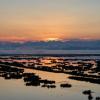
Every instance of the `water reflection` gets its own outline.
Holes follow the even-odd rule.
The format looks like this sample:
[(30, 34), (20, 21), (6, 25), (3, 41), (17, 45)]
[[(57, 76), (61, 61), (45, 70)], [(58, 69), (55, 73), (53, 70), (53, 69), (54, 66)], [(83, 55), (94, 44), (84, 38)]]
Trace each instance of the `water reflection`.
[[(61, 91), (65, 92), (61, 94), (65, 96), (64, 97), (66, 97), (66, 93), (67, 91), (68, 92), (67, 97), (67, 99), (69, 94), (73, 95), (73, 99), (70, 100), (74, 100), (74, 97), (73, 92), (76, 96), (77, 94), (79, 98), (83, 96), (80, 96), (79, 93), (81, 93), (84, 88), (87, 89), (90, 87), (96, 91), (100, 94), (99, 89), (100, 89), (99, 85), (89, 84), (91, 83), (80, 82), (81, 81), (85, 81), (98, 84), (100, 83), (100, 71), (99, 67), (100, 61), (94, 60), (73, 60), (61, 58), (47, 57), (49, 58), (40, 57), (38, 58), (26, 59), (20, 58), (22, 59), (15, 58), (0, 59), (0, 77), (2, 77), (6, 80), (21, 80), (26, 87), (36, 87), (40, 92), (40, 88), (44, 89), (45, 90), (47, 89), (57, 91), (55, 92), (61, 93)], [(88, 100), (93, 100), (93, 96), (95, 100), (100, 100), (100, 96), (99, 98), (97, 94), (95, 98), (92, 94), (93, 93), (90, 93), (86, 96), (88, 96)], [(74, 81), (79, 79), (79, 83), (78, 81)], [(74, 80), (70, 80), (71, 79), (76, 79)], [(67, 88), (68, 89), (63, 89), (63, 88)], [(61, 100), (65, 100), (65, 98), (64, 99)], [(60, 74), (63, 73), (65, 74)], [(82, 99), (85, 100), (87, 99)], [(69, 78), (70, 76), (70, 79)]]
[[(41, 86), (42, 88), (45, 87), (49, 89), (50, 88), (56, 88), (56, 82), (52, 80), (44, 79), (43, 79), (38, 75), (37, 75), (34, 73), (26, 73), (25, 74), (24, 69), (11, 67), (12, 66), (3, 65), (3, 63), (0, 67), (0, 76), (7, 80), (14, 79), (23, 79), (27, 87), (28, 86)], [(67, 87), (71, 87), (71, 85), (69, 84), (64, 84), (66, 85), (62, 84), (60, 86), (64, 88)]]
[(74, 60), (62, 58), (63, 57), (40, 57), (34, 58), (36, 57), (30, 58), (26, 57), (22, 58), (18, 57), (10, 57), (6, 58), (0, 58), (0, 65), (5, 67), (2, 68), (6, 68), (9, 72), (10, 68), (8, 67), (11, 66), (15, 67), (15, 70), (14, 68), (12, 69), (16, 71), (16, 67), (25, 68), (40, 70), (49, 72), (60, 73), (64, 73), (69, 74), (74, 76), (70, 77), (70, 79), (71, 79), (83, 81), (94, 83), (100, 84), (100, 62), (99, 60), (87, 59), (89, 60), (85, 59), (84, 60), (80, 59), (74, 59)]

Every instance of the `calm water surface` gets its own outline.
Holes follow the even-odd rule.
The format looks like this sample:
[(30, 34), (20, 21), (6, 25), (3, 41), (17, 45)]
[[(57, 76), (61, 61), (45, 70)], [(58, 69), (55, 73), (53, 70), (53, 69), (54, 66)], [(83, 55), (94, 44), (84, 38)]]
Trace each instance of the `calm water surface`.
[[(25, 86), (25, 84), (23, 80), (24, 79), (14, 80), (5, 80), (2, 78), (0, 78), (0, 100), (88, 100), (88, 97), (82, 94), (82, 91), (89, 89), (90, 89), (95, 92), (93, 95), (95, 97), (100, 95), (100, 85), (96, 84), (89, 83), (77, 81), (68, 79), (68, 77), (69, 75), (57, 73), (53, 73), (41, 71), (35, 70), (25, 69), (25, 72), (31, 72), (35, 73), (41, 77), (41, 78), (50, 80), (54, 80), (56, 81), (56, 85), (57, 87), (53, 89), (44, 88), (38, 87), (29, 86)], [(73, 85), (72, 86), (71, 88), (61, 88), (60, 85), (61, 83), (65, 83), (63, 82), (67, 82)]]

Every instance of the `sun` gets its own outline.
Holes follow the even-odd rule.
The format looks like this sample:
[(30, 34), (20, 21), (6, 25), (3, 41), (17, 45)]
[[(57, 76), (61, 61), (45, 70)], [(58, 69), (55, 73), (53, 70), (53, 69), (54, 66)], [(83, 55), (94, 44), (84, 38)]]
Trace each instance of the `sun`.
[(47, 38), (46, 41), (58, 41), (60, 39), (58, 38)]

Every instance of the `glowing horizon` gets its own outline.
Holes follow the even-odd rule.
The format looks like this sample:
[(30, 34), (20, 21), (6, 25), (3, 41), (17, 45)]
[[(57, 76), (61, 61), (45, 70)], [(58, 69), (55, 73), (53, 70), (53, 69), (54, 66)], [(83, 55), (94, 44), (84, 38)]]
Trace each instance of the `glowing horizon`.
[(79, 39), (100, 39), (100, 12), (99, 14), (100, 6), (100, 1), (98, 0), (83, 0), (37, 0), (9, 0), (0, 0), (0, 40), (5, 41), (43, 41), (52, 39), (55, 40), (60, 40)]

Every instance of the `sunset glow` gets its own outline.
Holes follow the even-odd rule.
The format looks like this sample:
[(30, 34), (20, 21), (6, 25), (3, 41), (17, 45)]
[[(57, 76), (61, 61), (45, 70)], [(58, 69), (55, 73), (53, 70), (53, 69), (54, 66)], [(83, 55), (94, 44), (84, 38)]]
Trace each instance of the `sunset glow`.
[(0, 0), (0, 91), (1, 89), (0, 96), (0, 100), (100, 100), (100, 0)]
[(47, 38), (46, 41), (58, 41), (60, 39), (56, 38)]
[(54, 40), (58, 40), (77, 39), (82, 39), (86, 38), (91, 39), (100, 39), (100, 12), (99, 14), (100, 6), (100, 1), (98, 0), (74, 0), (37, 0), (39, 1), (35, 0), (9, 0), (0, 0), (0, 40), (7, 41), (37, 41)]

